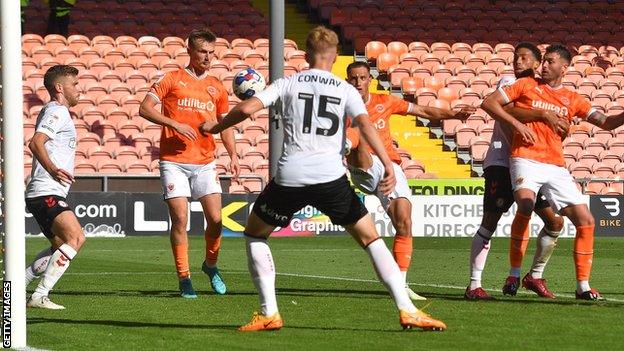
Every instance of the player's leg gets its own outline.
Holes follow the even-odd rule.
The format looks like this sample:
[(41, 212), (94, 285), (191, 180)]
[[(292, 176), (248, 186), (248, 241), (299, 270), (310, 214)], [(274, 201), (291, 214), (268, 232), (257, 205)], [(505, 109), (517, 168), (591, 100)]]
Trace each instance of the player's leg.
[(594, 237), (594, 230), (595, 224), (594, 219), (586, 204), (579, 204), (566, 207), (560, 212), (564, 215), (568, 217), (575, 226), (577, 231), (574, 243), (574, 249), (573, 251), (577, 283), (576, 294), (576, 299), (595, 300), (600, 300), (604, 298), (594, 289), (590, 288), (589, 281), (593, 259)]
[(535, 212), (538, 214), (545, 224), (539, 233), (537, 239), (536, 251), (534, 257), (530, 272), (526, 274), (522, 281), (523, 287), (536, 292), (539, 296), (549, 298), (555, 298), (555, 295), (546, 287), (546, 282), (543, 278), (543, 272), (556, 246), (557, 240), (563, 229), (564, 222), (562, 217), (557, 215), (551, 207), (544, 194), (540, 191), (537, 195), (535, 207)]
[(484, 175), (485, 181), (485, 189), (483, 199), (484, 212), (480, 226), (474, 236), (471, 244), (470, 259), (470, 283), (465, 292), (464, 297), (470, 300), (489, 300), (493, 299), (482, 287), (482, 274), (491, 246), (491, 238), (495, 232), (499, 221), (503, 213), (507, 212), (513, 203), (512, 189), (508, 167), (498, 166), (490, 166), (485, 169)]
[(162, 161), (160, 164), (161, 178), (165, 202), (168, 208), (169, 215), (171, 220), (170, 241), (178, 279), (180, 295), (185, 298), (196, 298), (197, 295), (192, 285), (188, 254), (188, 239), (186, 229), (188, 221), (188, 199), (191, 195), (189, 180), (192, 174), (181, 165), (173, 162)]
[(301, 189), (281, 186), (271, 181), (258, 197), (248, 218), (244, 231), (248, 266), (253, 282), (259, 294), (261, 310), (256, 312), (249, 323), (240, 327), (238, 331), (255, 331), (280, 329), (283, 325), (283, 321), (279, 312), (276, 298), (275, 285), (276, 270), (271, 251), (267, 239), (277, 226), (287, 226), (294, 213), (302, 207), (306, 200), (306, 194), (301, 194)]
[(576, 185), (573, 178), (565, 168), (558, 167), (549, 181), (544, 187), (550, 201), (555, 209), (561, 214), (568, 217), (576, 228), (576, 234), (573, 253), (575, 265), (577, 285), (576, 292), (577, 299), (594, 300), (599, 300), (603, 299), (597, 290), (590, 288), (589, 281), (592, 266), (594, 239), (594, 228), (595, 224), (594, 219), (587, 205), (584, 197)]
[[(29, 300), (27, 306), (32, 307), (55, 309), (64, 309), (64, 307), (51, 302), (48, 297), (50, 291), (68, 268), (71, 262), (75, 257), (85, 241), (85, 237), (77, 218), (73, 212), (65, 205), (61, 212), (50, 216), (51, 220), (50, 231), (59, 238), (62, 243), (51, 255), (47, 267), (43, 273), (40, 281)], [(64, 203), (64, 199), (60, 200)]]
[(333, 223), (344, 226), (349, 233), (368, 254), (379, 278), (389, 291), (400, 313), (400, 323), (405, 328), (416, 327), (433, 330), (442, 330), (447, 327), (443, 322), (433, 319), (416, 308), (410, 299), (404, 287), (403, 277), (396, 262), (385, 244), (378, 235), (371, 217), (358, 197), (350, 186), (346, 177), (341, 177), (335, 181), (317, 185), (312, 193), (311, 204), (330, 217)]
[(205, 259), (202, 265), (202, 271), (208, 275), (212, 289), (218, 294), (225, 294), (227, 289), (219, 270), (217, 266), (217, 261), (221, 243), (222, 226), (221, 211), (222, 206), (221, 201), (221, 187), (218, 181), (218, 175), (215, 169), (215, 162), (198, 167), (190, 181), (192, 196), (199, 199), (202, 207), (207, 224), (204, 235), (205, 243)]
[(61, 240), (58, 237), (54, 236), (48, 239), (50, 242), (51, 246), (45, 248), (38, 253), (33, 261), (26, 268), (25, 274), (26, 278), (26, 287), (34, 280), (40, 277), (43, 273), (47, 267), (51, 256), (55, 250), (63, 244)]
[(510, 168), (511, 182), (514, 192), (514, 199), (517, 205), (517, 211), (511, 226), (511, 233), (509, 253), (510, 267), (509, 275), (506, 280), (502, 289), (504, 294), (509, 295), (516, 295), (519, 284), (519, 279), (523, 260), (529, 240), (529, 223), (535, 204), (536, 194), (544, 183), (548, 178), (542, 164), (519, 158), (512, 158), (510, 161)]

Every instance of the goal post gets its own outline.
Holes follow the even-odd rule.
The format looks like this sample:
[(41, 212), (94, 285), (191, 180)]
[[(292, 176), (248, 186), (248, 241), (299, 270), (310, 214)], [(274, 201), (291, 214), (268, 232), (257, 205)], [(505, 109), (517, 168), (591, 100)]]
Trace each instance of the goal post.
[(2, 122), (2, 177), (3, 245), (3, 268), (2, 347), (22, 348), (26, 346), (26, 308), (25, 285), (25, 216), (23, 146), (22, 84), (21, 29), (20, 2), (16, 0), (0, 1), (0, 88), (1, 92), (0, 115)]

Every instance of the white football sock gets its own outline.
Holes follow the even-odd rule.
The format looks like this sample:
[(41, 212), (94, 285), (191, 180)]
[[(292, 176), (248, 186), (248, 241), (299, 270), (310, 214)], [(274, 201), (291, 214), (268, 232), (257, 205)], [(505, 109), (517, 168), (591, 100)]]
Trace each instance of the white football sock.
[(276, 271), (271, 252), (266, 239), (254, 238), (246, 235), (246, 247), (249, 271), (255, 286), (259, 293), (261, 312), (264, 316), (272, 316), (278, 311), (275, 288), (275, 283)]
[(490, 241), (492, 234), (492, 232), (481, 226), (477, 231), (472, 240), (470, 260), (470, 289), (472, 290), (481, 287), (481, 278), (490, 248)]
[(44, 249), (38, 253), (34, 260), (26, 269), (25, 276), (26, 274), (26, 286), (28, 286), (32, 281), (40, 276), (44, 272), (48, 265), (51, 256), (53, 252), (51, 247)]
[(577, 281), (577, 291), (580, 293), (591, 290), (590, 286), (588, 281)]
[(411, 301), (405, 289), (405, 282), (397, 264), (392, 255), (385, 244), (382, 239), (376, 239), (365, 248), (370, 257), (376, 272), (379, 278), (389, 291), (395, 302), (398, 309), (411, 313), (418, 311)]
[(407, 271), (401, 271), (403, 279), (403, 281), (406, 287), (408, 286), (407, 281)]
[(547, 230), (544, 226), (538, 235), (537, 246), (533, 261), (532, 267), (530, 271), (532, 277), (537, 279), (541, 279), (546, 265), (552, 254), (557, 243), (557, 238), (561, 232), (554, 232)]
[(62, 244), (51, 256), (50, 261), (45, 270), (41, 279), (32, 296), (35, 297), (47, 296), (51, 290), (58, 281), (69, 266), (71, 261), (77, 253), (72, 247), (66, 244)]

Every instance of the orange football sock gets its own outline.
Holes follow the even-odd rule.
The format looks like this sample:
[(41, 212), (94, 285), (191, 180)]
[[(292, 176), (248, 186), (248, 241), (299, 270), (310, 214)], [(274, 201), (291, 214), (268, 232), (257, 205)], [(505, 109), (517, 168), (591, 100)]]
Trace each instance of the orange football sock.
[(594, 225), (590, 225), (586, 226), (576, 226), (577, 231), (574, 243), (574, 249), (573, 253), (576, 271), (576, 277), (577, 281), (588, 281), (590, 276), (593, 256), (594, 236)]
[(510, 264), (512, 269), (517, 269), (521, 268), (523, 259), (529, 242), (529, 226), (530, 216), (526, 216), (520, 213), (516, 213), (511, 228), (511, 236), (509, 254)]
[(190, 276), (189, 262), (188, 255), (188, 242), (183, 244), (172, 244), (172, 249), (175, 263), (178, 277), (180, 279), (186, 278)]
[(411, 258), (413, 249), (412, 238), (411, 236), (406, 236), (396, 235), (394, 239), (393, 250), (393, 254), (394, 258), (398, 265), (401, 271), (407, 271), (411, 263)]
[(205, 254), (205, 262), (208, 267), (212, 267), (216, 266), (219, 251), (221, 243), (221, 235), (215, 238), (211, 236), (206, 233), (205, 236), (205, 243), (206, 247)]

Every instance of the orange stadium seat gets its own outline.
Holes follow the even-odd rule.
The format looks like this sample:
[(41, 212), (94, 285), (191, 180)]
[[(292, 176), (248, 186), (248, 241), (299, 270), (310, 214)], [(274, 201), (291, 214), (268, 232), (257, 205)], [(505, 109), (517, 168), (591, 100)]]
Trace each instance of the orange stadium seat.
[(391, 53), (383, 52), (377, 56), (376, 62), (377, 68), (380, 72), (388, 72), (389, 68), (399, 63), (399, 61), (398, 57)]
[(398, 57), (405, 53), (408, 53), (409, 51), (407, 44), (397, 41), (393, 41), (387, 44), (387, 52), (391, 53)]
[(147, 163), (149, 162), (139, 159), (133, 161), (125, 162), (125, 170), (127, 173), (136, 174), (143, 174), (152, 172), (152, 170), (150, 166), (152, 162)]
[(437, 89), (433, 89), (428, 87), (422, 87), (424, 88), (419, 88), (416, 92), (417, 99), (417, 103), (420, 105), (428, 105), (429, 102), (433, 100), (437, 99)]
[(364, 53), (365, 56), (368, 61), (376, 61), (379, 55), (383, 53), (387, 53), (387, 46), (383, 42), (377, 41), (371, 41), (366, 44), (365, 48)]
[(456, 126), (454, 131), (456, 144), (457, 144), (458, 148), (467, 149), (470, 145), (470, 141), (473, 137), (477, 136), (476, 130), (472, 127), (464, 123)]
[(78, 161), (77, 159), (75, 166), (74, 165), (75, 173), (80, 174), (92, 174), (97, 173), (98, 170), (96, 165), (92, 163), (88, 160)]

